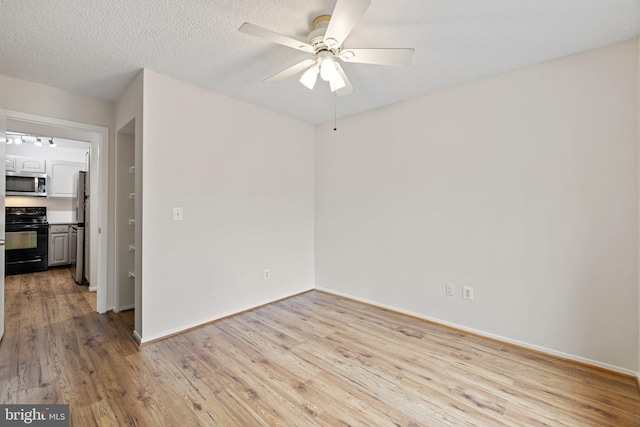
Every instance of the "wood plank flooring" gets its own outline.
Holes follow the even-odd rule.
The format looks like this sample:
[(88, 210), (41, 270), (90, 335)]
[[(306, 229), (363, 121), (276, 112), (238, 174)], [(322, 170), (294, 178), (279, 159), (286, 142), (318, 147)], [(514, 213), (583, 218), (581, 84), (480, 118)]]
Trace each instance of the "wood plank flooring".
[(431, 426), (640, 426), (640, 396), (634, 379), (594, 369), (456, 331), (319, 292), (310, 292), (226, 319), (183, 334), (139, 348), (132, 336), (133, 312), (99, 315), (95, 313), (95, 295), (74, 283), (65, 269), (41, 273), (6, 277), (6, 331), (0, 346), (0, 403), (70, 403), (71, 425), (85, 426)]

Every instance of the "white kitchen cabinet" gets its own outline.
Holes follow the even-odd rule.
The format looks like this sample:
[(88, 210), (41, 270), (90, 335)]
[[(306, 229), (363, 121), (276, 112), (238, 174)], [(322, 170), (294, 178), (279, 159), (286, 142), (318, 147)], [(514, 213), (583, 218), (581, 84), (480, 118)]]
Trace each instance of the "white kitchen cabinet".
[(5, 158), (5, 171), (8, 172), (16, 172), (17, 162), (17, 157), (15, 156), (6, 155)]
[(29, 173), (35, 173), (42, 174), (46, 173), (46, 160), (44, 159), (35, 158), (19, 156), (5, 155), (5, 168), (6, 172)]
[(44, 159), (24, 157), (19, 156), (21, 157), (17, 157), (17, 172), (35, 173), (39, 173), (43, 174), (46, 173), (46, 162)]
[(56, 160), (49, 160), (48, 177), (49, 175), (48, 190), (49, 197), (56, 198), (71, 198), (73, 195), (75, 183), (74, 177), (79, 171), (84, 170), (84, 163)]
[(69, 225), (50, 225), (49, 230), (49, 239), (48, 262), (49, 266), (65, 265), (69, 264)]

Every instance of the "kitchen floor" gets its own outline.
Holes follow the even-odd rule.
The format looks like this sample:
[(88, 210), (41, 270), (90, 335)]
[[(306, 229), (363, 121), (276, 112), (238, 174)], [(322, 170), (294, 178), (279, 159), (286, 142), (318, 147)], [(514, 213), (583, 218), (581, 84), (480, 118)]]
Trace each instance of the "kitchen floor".
[[(24, 284), (36, 282), (36, 286), (43, 285), (42, 289), (46, 289), (49, 291), (61, 282), (68, 283), (72, 283), (73, 280), (69, 268), (63, 267), (54, 267), (44, 272), (15, 275), (5, 277), (5, 287), (10, 282), (23, 282)], [(81, 292), (83, 298), (89, 305), (94, 312), (97, 312), (97, 293), (93, 291), (89, 291), (89, 287), (85, 285), (77, 285), (73, 289)], [(30, 291), (37, 291), (37, 289), (30, 289)]]

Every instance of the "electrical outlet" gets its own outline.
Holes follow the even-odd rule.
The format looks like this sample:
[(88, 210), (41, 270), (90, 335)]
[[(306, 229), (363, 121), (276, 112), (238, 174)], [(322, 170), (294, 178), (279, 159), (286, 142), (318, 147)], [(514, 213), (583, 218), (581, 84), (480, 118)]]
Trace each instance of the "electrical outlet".
[(266, 280), (270, 279), (270, 269), (264, 269), (264, 279)]
[(474, 291), (473, 287), (467, 286), (463, 286), (463, 296), (462, 294), (463, 299), (473, 301), (474, 299)]
[(455, 294), (455, 285), (451, 283), (447, 283), (446, 286), (446, 295), (449, 296), (454, 296)]

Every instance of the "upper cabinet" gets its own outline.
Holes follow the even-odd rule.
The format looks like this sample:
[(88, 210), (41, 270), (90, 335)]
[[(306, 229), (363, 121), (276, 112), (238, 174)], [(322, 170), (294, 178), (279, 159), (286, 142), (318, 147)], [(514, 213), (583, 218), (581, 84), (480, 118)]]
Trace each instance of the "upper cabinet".
[(38, 173), (42, 174), (46, 173), (46, 160), (42, 159), (27, 157), (6, 155), (5, 158), (5, 168), (6, 172), (29, 173)]
[(8, 172), (16, 172), (16, 156), (12, 156), (8, 155), (6, 156), (5, 157), (5, 171)]
[(50, 160), (48, 166), (47, 174), (49, 178), (48, 183), (48, 196), (55, 198), (72, 198), (74, 191), (74, 187), (76, 184), (74, 177), (78, 172), (84, 170), (84, 165), (83, 163), (58, 160)]
[(46, 173), (46, 161), (43, 159), (31, 158), (21, 157), (17, 157), (18, 165), (18, 172), (38, 173), (42, 173), (42, 174)]

